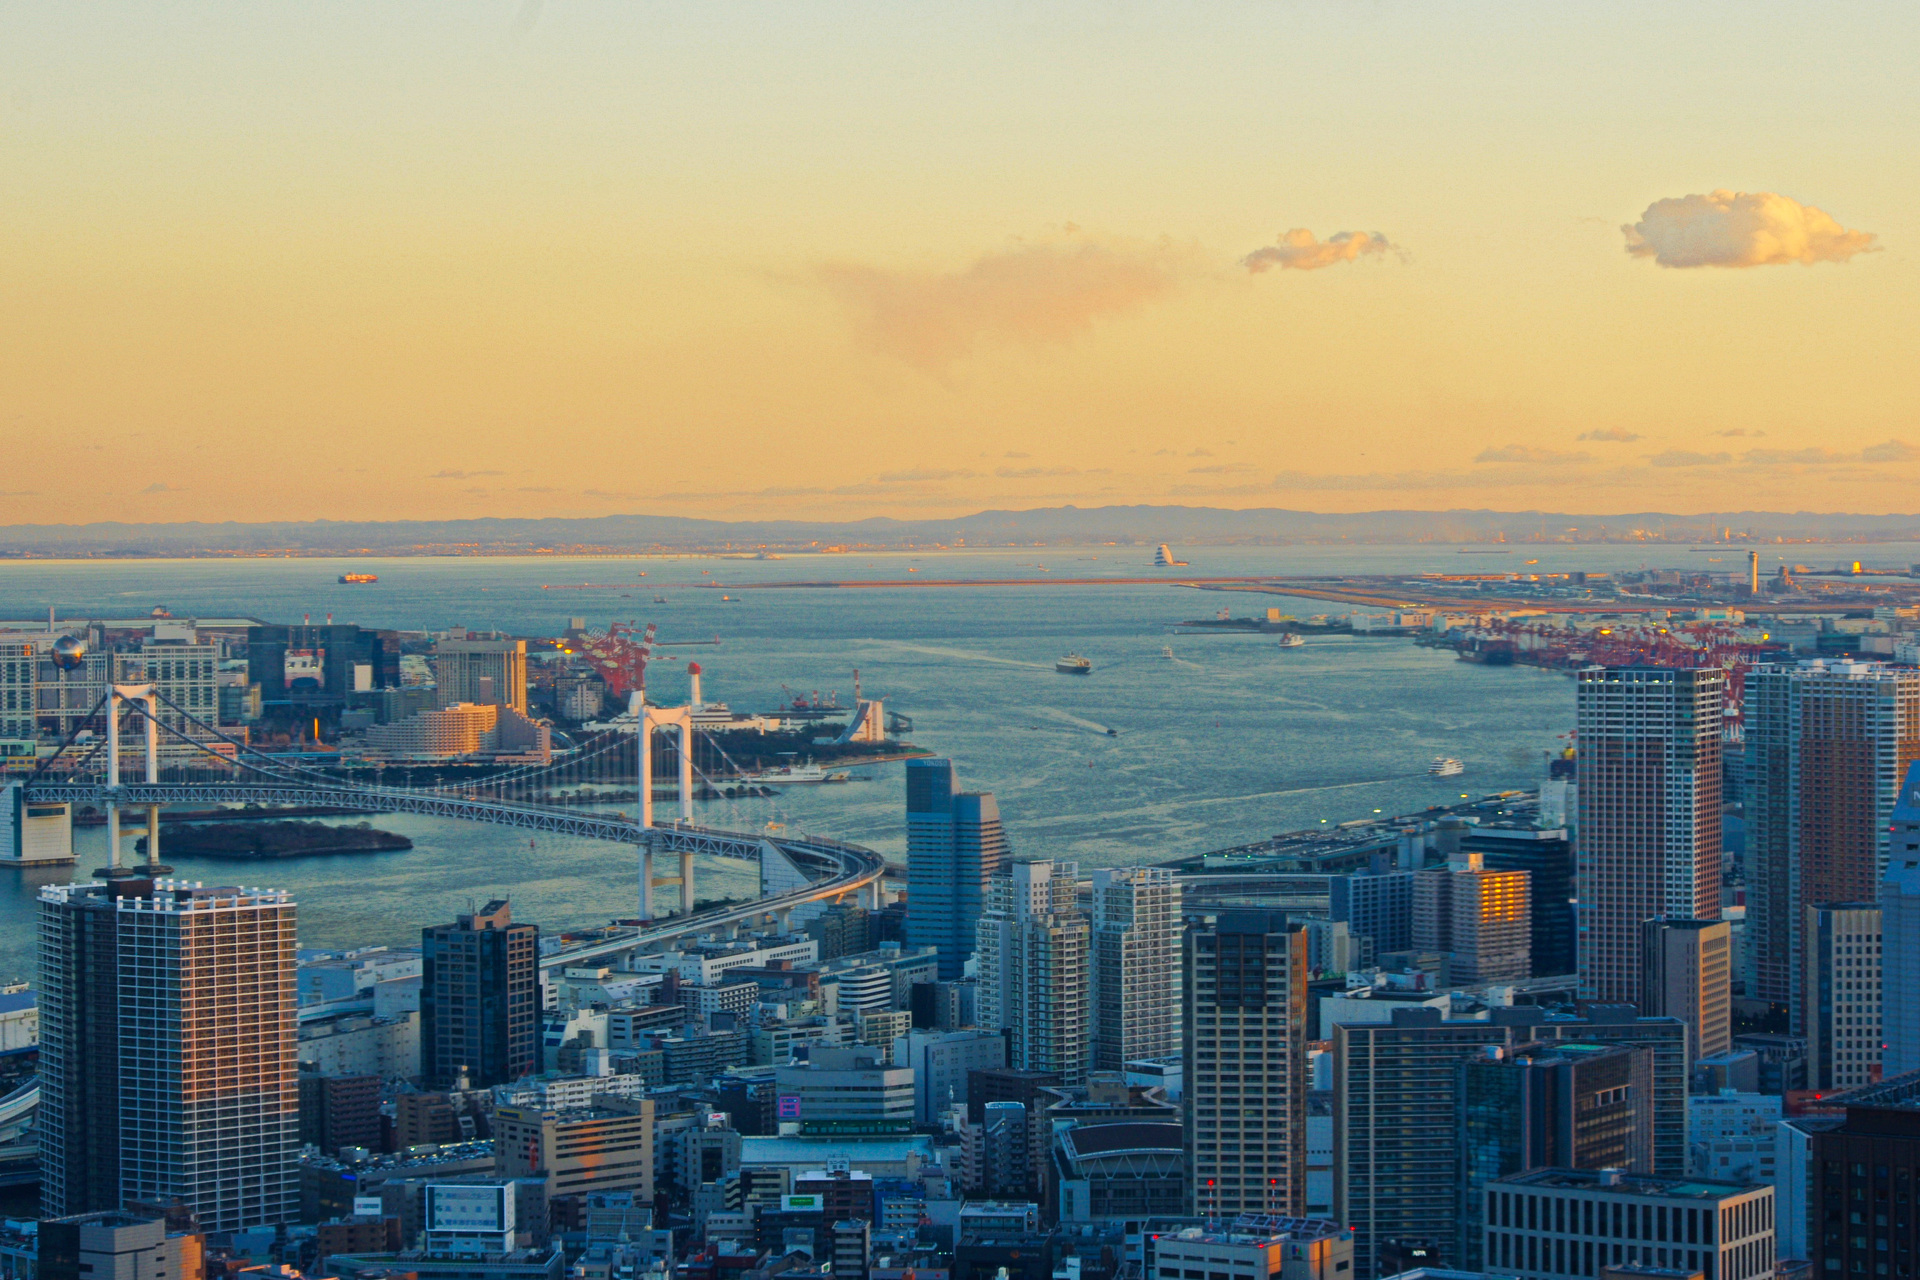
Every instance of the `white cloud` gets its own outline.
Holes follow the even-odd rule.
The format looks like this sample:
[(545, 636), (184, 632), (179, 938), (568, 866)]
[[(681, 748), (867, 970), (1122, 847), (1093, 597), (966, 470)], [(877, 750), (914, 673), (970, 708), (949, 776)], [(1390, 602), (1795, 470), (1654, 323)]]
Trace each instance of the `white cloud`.
[(1706, 195), (1695, 194), (1653, 202), (1634, 225), (1622, 226), (1629, 255), (1650, 258), (1664, 267), (1748, 267), (1797, 263), (1842, 262), (1874, 249), (1874, 234), (1846, 229), (1825, 212), (1775, 193), (1718, 190)]
[(1581, 441), (1610, 442), (1632, 442), (1642, 438), (1642, 434), (1615, 427), (1586, 431), (1575, 437)]
[(1362, 256), (1387, 252), (1394, 247), (1383, 234), (1347, 231), (1337, 233), (1320, 242), (1309, 229), (1295, 228), (1282, 233), (1276, 245), (1262, 247), (1243, 258), (1242, 263), (1252, 274), (1274, 269), (1313, 270), (1357, 259)]

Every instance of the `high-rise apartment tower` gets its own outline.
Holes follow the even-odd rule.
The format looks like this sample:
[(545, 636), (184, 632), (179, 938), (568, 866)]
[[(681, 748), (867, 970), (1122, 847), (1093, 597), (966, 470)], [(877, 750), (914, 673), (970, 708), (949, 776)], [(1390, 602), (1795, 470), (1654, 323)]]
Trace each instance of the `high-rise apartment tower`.
[(1720, 908), (1722, 724), (1726, 681), (1723, 671), (1643, 667), (1591, 668), (1579, 672), (1577, 688), (1580, 995), (1587, 1000), (1630, 1004), (1642, 998), (1642, 925), (1651, 918), (1719, 918)]
[(1090, 982), (1093, 1029), (1093, 1068), (1101, 1070), (1122, 1070), (1126, 1061), (1158, 1058), (1181, 1051), (1181, 890), (1170, 869), (1154, 867), (1101, 868), (1094, 871)]
[(1244, 1213), (1303, 1217), (1305, 1207), (1307, 1074), (1306, 1067), (1308, 955), (1306, 929), (1281, 912), (1249, 910), (1188, 919), (1184, 941), (1183, 994), (1186, 1068), (1183, 1101), (1191, 1213), (1230, 1219)]
[(1744, 806), (1746, 841), (1744, 866), (1757, 998), (1788, 1005), (1792, 1033), (1806, 1034), (1805, 913), (1812, 906), (1874, 899), (1886, 860), (1887, 835), (1903, 776), (1920, 752), (1920, 670), (1875, 663), (1815, 660), (1755, 666), (1746, 677), (1744, 704), (1746, 771)]
[(987, 905), (977, 927), (978, 1015), (983, 1026), (1005, 1030), (1010, 1065), (1017, 1069), (1055, 1073), (1064, 1086), (1084, 1083), (1090, 1059), (1091, 1020), (1088, 993), (1088, 920), (1076, 909), (1077, 863), (1038, 861), (1013, 863), (989, 883)]
[(295, 1042), (295, 903), (281, 890), (216, 888), (169, 879), (43, 886), (40, 897), (40, 1130), (42, 1212), (51, 1217), (120, 1209), (130, 1201), (184, 1204), (206, 1230), (233, 1230), (295, 1221), (298, 1215), (299, 1089)]

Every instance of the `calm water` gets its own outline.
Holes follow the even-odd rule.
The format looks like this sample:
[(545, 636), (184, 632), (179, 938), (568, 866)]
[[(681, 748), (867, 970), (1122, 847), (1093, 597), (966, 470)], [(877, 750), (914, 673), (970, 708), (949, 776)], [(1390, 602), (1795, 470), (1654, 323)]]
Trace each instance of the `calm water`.
[[(655, 620), (664, 640), (722, 637), (720, 648), (681, 649), (649, 670), (651, 696), (667, 704), (686, 694), (685, 660), (703, 664), (706, 696), (743, 709), (772, 709), (786, 686), (852, 693), (852, 676), (916, 722), (912, 741), (955, 759), (966, 786), (996, 792), (1018, 856), (1074, 858), (1089, 866), (1150, 862), (1376, 812), (1408, 812), (1460, 796), (1532, 784), (1573, 718), (1570, 679), (1526, 668), (1486, 669), (1401, 640), (1318, 639), (1284, 652), (1269, 637), (1167, 635), (1167, 625), (1233, 605), (1237, 616), (1274, 604), (1300, 616), (1346, 607), (1266, 595), (1228, 595), (1160, 585), (751, 591), (732, 604), (692, 584), (865, 578), (1018, 576), (1040, 563), (1059, 576), (1145, 576), (1139, 550), (951, 553), (947, 555), (798, 557), (779, 561), (410, 559), (375, 561), (278, 560), (0, 565), (0, 618), (137, 616), (162, 603), (179, 616), (323, 617), (387, 628), (497, 627), (526, 634), (556, 634), (571, 616)], [(598, 923), (633, 910), (636, 862), (627, 848), (427, 818), (382, 816), (373, 820), (416, 841), (410, 853), (239, 864), (168, 857), (183, 875), (214, 882), (242, 878), (296, 892), (304, 946), (401, 944), (475, 900), (510, 895), (516, 915), (555, 929)], [(1195, 571), (1208, 573), (1494, 571), (1538, 557), (1540, 570), (1710, 566), (1683, 548), (1575, 548), (1462, 558), (1447, 548), (1185, 549)], [(863, 768), (867, 780), (843, 786), (790, 788), (774, 805), (702, 804), (700, 819), (720, 826), (782, 820), (901, 855), (905, 846), (900, 765)], [(31, 974), (36, 887), (72, 876), (67, 869), (16, 872), (0, 884), (0, 976)], [(1836, 564), (1843, 555), (1890, 567), (1920, 561), (1920, 548), (1791, 548), (1801, 563)], [(747, 865), (709, 859), (699, 868), (701, 897), (749, 891), (755, 878)], [(1056, 675), (1052, 661), (1072, 649), (1095, 661), (1092, 677)], [(1426, 764), (1442, 753), (1468, 762), (1463, 777), (1429, 779)], [(104, 857), (104, 833), (80, 833), (82, 872)], [(376, 586), (336, 586), (345, 569), (377, 572)], [(564, 583), (641, 584), (620, 589), (542, 590)]]

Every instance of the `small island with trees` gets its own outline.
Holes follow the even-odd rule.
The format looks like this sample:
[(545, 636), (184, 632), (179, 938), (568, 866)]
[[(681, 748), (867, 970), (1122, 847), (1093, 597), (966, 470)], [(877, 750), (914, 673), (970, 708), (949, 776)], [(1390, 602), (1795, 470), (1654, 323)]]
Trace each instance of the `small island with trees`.
[[(413, 848), (411, 839), (373, 827), (365, 822), (352, 825), (330, 825), (319, 822), (283, 821), (273, 822), (247, 821), (184, 825), (168, 832), (161, 848), (169, 856), (249, 860), (400, 851)], [(144, 855), (147, 842), (143, 836), (135, 846)]]

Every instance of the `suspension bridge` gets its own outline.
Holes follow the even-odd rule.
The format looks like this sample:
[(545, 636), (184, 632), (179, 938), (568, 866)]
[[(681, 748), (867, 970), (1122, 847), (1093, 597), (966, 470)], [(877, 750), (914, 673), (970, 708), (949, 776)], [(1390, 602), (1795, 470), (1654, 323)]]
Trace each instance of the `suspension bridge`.
[[(789, 822), (765, 822), (757, 832), (694, 823), (695, 780), (704, 796), (726, 799), (737, 817), (741, 801), (767, 800), (715, 738), (698, 731), (687, 708), (653, 708), (634, 695), (631, 729), (615, 727), (588, 738), (552, 759), (481, 774), (405, 762), (359, 767), (267, 753), (180, 707), (154, 685), (112, 685), (61, 745), (22, 782), (28, 802), (104, 808), (109, 836), (109, 864), (93, 873), (102, 878), (153, 877), (172, 874), (160, 860), (163, 807), (247, 805), (344, 812), (405, 813), (635, 845), (639, 858), (636, 923), (595, 930), (593, 938), (542, 957), (544, 969), (601, 960), (685, 937), (765, 921), (789, 928), (796, 907), (853, 899), (878, 907), (887, 866), (878, 852), (807, 832), (788, 832)], [(761, 868), (761, 898), (696, 911), (693, 859), (700, 854), (754, 862)], [(147, 863), (124, 863), (121, 809), (146, 810)], [(655, 822), (654, 772), (660, 755), (677, 775), (677, 817)], [(676, 888), (678, 913), (655, 919), (656, 889)], [(634, 787), (636, 816), (606, 810), (627, 797), (620, 784)], [(676, 875), (657, 875), (656, 860), (677, 860)], [(127, 751), (124, 729), (137, 726), (140, 745)]]

